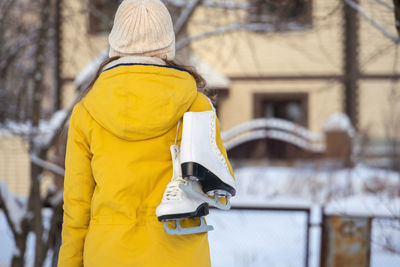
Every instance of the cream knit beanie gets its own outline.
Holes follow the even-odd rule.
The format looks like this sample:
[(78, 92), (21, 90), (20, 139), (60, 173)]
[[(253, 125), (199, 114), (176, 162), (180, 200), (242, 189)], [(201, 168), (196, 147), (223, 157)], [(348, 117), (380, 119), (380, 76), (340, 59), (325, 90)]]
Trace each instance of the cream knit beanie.
[(133, 55), (158, 57), (164, 59), (173, 60), (175, 56), (175, 36), (171, 17), (165, 5), (159, 0), (124, 0), (120, 5), (116, 13), (113, 27), (109, 36), (109, 41), (110, 47), (109, 56), (129, 56)]

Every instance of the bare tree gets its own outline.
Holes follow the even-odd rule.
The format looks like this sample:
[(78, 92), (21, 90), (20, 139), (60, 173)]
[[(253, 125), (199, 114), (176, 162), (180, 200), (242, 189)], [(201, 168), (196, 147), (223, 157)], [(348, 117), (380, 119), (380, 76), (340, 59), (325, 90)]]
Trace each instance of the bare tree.
[[(11, 194), (4, 183), (0, 184), (0, 206), (4, 212), (14, 237), (16, 248), (12, 261), (12, 266), (23, 266), (28, 233), (33, 232), (36, 237), (34, 266), (42, 266), (50, 248), (57, 252), (53, 245), (59, 233), (62, 215), (61, 200), (62, 192), (50, 197), (42, 196), (40, 191), (41, 175), (46, 170), (63, 177), (63, 167), (47, 161), (48, 153), (57, 143), (74, 105), (74, 101), (64, 110), (54, 110), (45, 106), (46, 96), (55, 90), (56, 83), (53, 78), (53, 68), (49, 61), (53, 62), (54, 42), (54, 21), (58, 16), (54, 6), (60, 2), (55, 0), (30, 1), (26, 0), (0, 0), (0, 126), (25, 139), (30, 144), (31, 170), (30, 177), (31, 185), (28, 199), (22, 199)], [(258, 0), (240, 1), (194, 0), (164, 0), (174, 17), (175, 29), (177, 36), (177, 51), (187, 47), (192, 42), (213, 36), (226, 34), (242, 30), (253, 32), (272, 32), (290, 30), (301, 31), (308, 28), (307, 13), (301, 10), (310, 0), (294, 1)], [(232, 14), (235, 20), (227, 20), (220, 24), (211, 20), (206, 22), (207, 30), (192, 36), (187, 35), (186, 25), (198, 7), (217, 9)], [(396, 43), (399, 42), (399, 36), (395, 36), (373, 19), (352, 0), (344, 1), (354, 8), (375, 27)], [(107, 18), (105, 25), (112, 25), (112, 20), (108, 15), (100, 12), (97, 7), (88, 4), (88, 12), (99, 18)], [(42, 208), (46, 205), (51, 206), (53, 213), (49, 229), (45, 229)], [(399, 34), (399, 0), (393, 0), (397, 23), (396, 27)], [(42, 130), (39, 123), (44, 120), (52, 121), (50, 129)], [(332, 17), (336, 8), (327, 15)], [(17, 124), (27, 127), (13, 127)], [(300, 5), (293, 5), (296, 1)]]
[[(0, 207), (4, 212), (14, 238), (16, 248), (11, 262), (11, 266), (24, 266), (24, 258), (28, 233), (33, 232), (36, 237), (34, 266), (43, 266), (48, 250), (52, 248), (58, 227), (61, 223), (62, 212), (60, 196), (46, 200), (40, 191), (40, 177), (45, 168), (60, 174), (61, 170), (53, 164), (46, 162), (47, 152), (55, 143), (68, 118), (68, 114), (71, 109), (56, 113), (51, 117), (46, 116), (54, 111), (50, 109), (45, 110), (45, 102), (52, 99), (45, 99), (46, 95), (54, 89), (52, 70), (54, 46), (54, 33), (53, 24), (55, 11), (54, 9), (55, 1), (49, 0), (34, 1), (18, 0), (0, 0), (0, 119), (1, 127), (6, 129), (15, 135), (19, 135), (29, 143), (29, 152), (31, 156), (30, 191), (27, 199), (17, 197), (9, 192), (5, 183), (0, 184)], [(50, 229), (45, 230), (42, 213), (42, 208), (46, 205), (51, 206), (53, 210)], [(41, 131), (40, 123), (47, 118), (53, 120), (53, 126)], [(15, 127), (21, 125), (26, 127)]]

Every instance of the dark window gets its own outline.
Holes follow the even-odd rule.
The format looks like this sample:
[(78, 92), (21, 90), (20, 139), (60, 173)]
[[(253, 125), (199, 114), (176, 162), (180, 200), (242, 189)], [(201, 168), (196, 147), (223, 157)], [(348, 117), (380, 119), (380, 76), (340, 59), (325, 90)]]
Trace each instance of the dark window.
[(115, 13), (121, 1), (119, 0), (89, 0), (89, 34), (96, 34), (108, 32), (111, 30), (113, 23)]
[(307, 94), (300, 93), (296, 93), (292, 94), (288, 93), (289, 94), (254, 94), (254, 118), (279, 118), (283, 119), (288, 120), (301, 125), (307, 127), (308, 121), (307, 117), (308, 111), (307, 113), (308, 98)]
[(311, 28), (312, 22), (312, 0), (249, 0), (249, 10), (248, 19), (249, 23), (260, 23), (265, 24), (265, 31), (294, 31), (307, 29)]
[[(271, 94), (265, 93), (267, 94), (255, 94), (253, 99), (254, 107), (254, 118), (278, 118), (290, 121), (303, 126), (307, 128), (308, 122), (308, 94), (304, 93), (295, 93)], [(262, 155), (268, 155), (268, 158), (275, 159), (301, 158), (305, 152), (284, 141), (273, 139), (268, 139), (263, 141), (264, 143), (256, 145)]]

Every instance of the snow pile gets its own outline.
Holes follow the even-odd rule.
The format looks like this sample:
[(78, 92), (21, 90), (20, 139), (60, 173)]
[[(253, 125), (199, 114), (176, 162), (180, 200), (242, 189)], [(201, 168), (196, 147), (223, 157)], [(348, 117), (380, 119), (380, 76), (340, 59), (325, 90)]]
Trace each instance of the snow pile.
[(54, 130), (58, 128), (60, 124), (64, 121), (66, 116), (68, 115), (66, 110), (60, 110), (54, 113), (49, 121), (45, 120), (41, 120), (39, 125), (39, 129), (40, 133), (44, 134), (48, 134), (53, 132)]
[[(275, 208), (289, 208), (310, 209), (311, 223), (316, 226), (310, 228), (310, 266), (315, 267), (319, 266), (321, 228), (317, 226), (321, 223), (322, 214), (374, 217), (371, 235), (371, 266), (375, 267), (388, 266), (400, 266), (400, 255), (391, 249), (400, 249), (400, 233), (399, 229), (400, 203), (400, 174), (395, 172), (368, 167), (363, 165), (358, 165), (352, 169), (344, 169), (328, 170), (323, 167), (318, 168), (302, 167), (291, 168), (281, 167), (245, 167), (236, 169), (235, 174), (237, 181), (237, 194), (232, 200), (232, 207)], [(265, 266), (268, 259), (268, 266), (303, 266), (304, 254), (295, 254), (305, 250), (298, 244), (304, 244), (306, 237), (301, 235), (305, 230), (308, 224), (304, 220), (305, 215), (298, 212), (293, 212), (258, 210), (232, 210), (225, 214), (221, 212), (212, 210), (207, 220), (217, 230), (209, 233), (210, 246), (213, 266), (227, 266), (223, 264), (228, 262), (230, 266)], [(252, 213), (260, 217), (254, 219)]]
[(61, 190), (57, 192), (50, 198), (50, 204), (54, 207), (62, 203), (63, 199), (63, 196), (64, 190)]
[(102, 51), (97, 57), (84, 67), (81, 71), (76, 77), (74, 83), (79, 86), (86, 85), (92, 78), (96, 73), (100, 65), (108, 56), (108, 48)]
[[(248, 167), (237, 169), (235, 173), (238, 185), (238, 195), (232, 199), (232, 206), (302, 207), (306, 208), (314, 205), (324, 205), (327, 211), (334, 213), (354, 213), (372, 216), (394, 216), (395, 207), (400, 205), (400, 174), (393, 172), (359, 165), (354, 168), (329, 171), (306, 168), (262, 167)], [(400, 211), (396, 211), (399, 216)]]
[(26, 209), (27, 206), (26, 199), (15, 195), (9, 191), (5, 182), (6, 181), (0, 181), (0, 201), (2, 201), (8, 212), (9, 216), (10, 219), (14, 227), (17, 232), (21, 232), (22, 231), (21, 227), (21, 223), (27, 214)]
[[(0, 209), (0, 252), (0, 267), (11, 266), (11, 260), (13, 256), (21, 252), (15, 247), (15, 243), (12, 236), (13, 235), (9, 227), (3, 212)], [(35, 245), (36, 239), (34, 233), (30, 232), (27, 238), (25, 256), (25, 267), (34, 267), (35, 251)], [(44, 222), (45, 231), (44, 236), (49, 229), (52, 212), (50, 209), (43, 209), (42, 213)], [(53, 253), (52, 250), (49, 250), (43, 267), (52, 267), (51, 262)]]
[(40, 146), (45, 146), (50, 143), (51, 139), (54, 137), (54, 133), (60, 128), (62, 124), (65, 120), (68, 115), (68, 111), (66, 110), (60, 110), (54, 113), (49, 121), (45, 120), (41, 120), (39, 124), (39, 132), (37, 136), (35, 138), (35, 143)]
[(6, 120), (5, 124), (0, 124), (0, 137), (10, 137), (14, 135), (27, 135), (33, 131), (31, 122), (18, 122), (10, 120)]
[(214, 267), (239, 267), (243, 266), (260, 267), (300, 267), (304, 266), (305, 251), (304, 242), (306, 235), (304, 230), (307, 224), (306, 214), (301, 212), (272, 212), (231, 210), (228, 212), (217, 210), (211, 210), (206, 222), (215, 227), (215, 231), (210, 231), (208, 235), (210, 244), (211, 264)]
[(10, 137), (14, 135), (21, 136), (27, 138), (31, 138), (31, 136), (35, 136), (34, 140), (36, 145), (41, 146), (46, 146), (50, 142), (53, 137), (55, 133), (61, 126), (69, 114), (67, 110), (59, 110), (53, 114), (50, 120), (40, 120), (38, 127), (33, 127), (31, 121), (22, 122), (18, 122), (11, 120), (7, 120), (4, 124), (0, 124), (0, 137)]
[(351, 123), (351, 122), (348, 116), (342, 113), (335, 113), (331, 115), (330, 115), (323, 125), (323, 129), (325, 132), (336, 131), (344, 131), (348, 133), (351, 137), (355, 135), (355, 130)]

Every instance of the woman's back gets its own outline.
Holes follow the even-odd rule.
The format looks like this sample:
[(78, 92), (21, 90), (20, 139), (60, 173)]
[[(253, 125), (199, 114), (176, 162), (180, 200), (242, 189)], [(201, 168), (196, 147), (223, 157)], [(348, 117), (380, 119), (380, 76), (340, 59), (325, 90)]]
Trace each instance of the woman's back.
[[(194, 71), (175, 67), (175, 36), (171, 17), (165, 5), (159, 0), (124, 0), (119, 6), (109, 38), (109, 59), (102, 64), (95, 78), (85, 91), (87, 95), (74, 107), (69, 126), (66, 159), (66, 170), (64, 186), (64, 217), (59, 262), (59, 267), (146, 266), (202, 267), (211, 266), (207, 233), (180, 235), (169, 235), (164, 230), (163, 223), (158, 221), (156, 207), (169, 201), (170, 193), (163, 195), (172, 185), (173, 166), (170, 148), (175, 142), (178, 122), (186, 111), (200, 112), (213, 109), (207, 97), (196, 90), (205, 86), (204, 80)], [(219, 132), (218, 120), (213, 116), (210, 122), (206, 122), (210, 129), (210, 137), (203, 141), (212, 143), (214, 156), (222, 165), (232, 183), (233, 176)], [(167, 216), (184, 218), (180, 224), (183, 228), (192, 228), (200, 223), (198, 216), (181, 216), (189, 211), (175, 211)], [(193, 208), (203, 207), (203, 202), (188, 196), (184, 199), (197, 205)], [(183, 196), (181, 187), (175, 186), (173, 197), (177, 191)], [(182, 134), (179, 130), (177, 144), (179, 146)], [(188, 204), (179, 198), (180, 204)], [(192, 208), (188, 214), (194, 214)]]
[[(166, 66), (160, 66), (161, 62), (151, 58), (131, 57), (115, 61), (102, 73), (89, 93), (75, 108), (72, 115), (67, 149), (63, 241), (60, 257), (60, 266), (78, 266), (82, 259), (85, 266), (210, 266), (208, 241), (206, 233), (183, 236), (172, 236), (165, 233), (161, 222), (157, 220), (155, 210), (172, 175), (172, 163), (169, 147), (174, 144), (178, 122), (186, 111), (203, 111), (212, 109), (206, 97), (197, 92), (195, 80), (189, 73), (182, 69)], [(185, 224), (190, 225), (196, 224), (196, 220), (188, 219)], [(83, 259), (78, 256), (83, 249)]]

